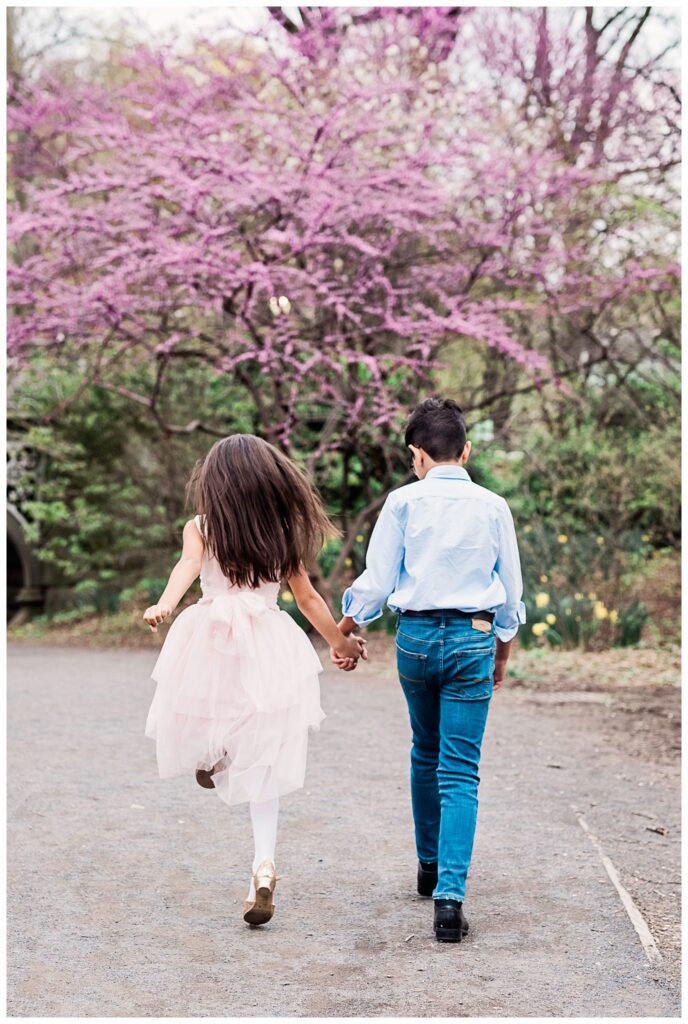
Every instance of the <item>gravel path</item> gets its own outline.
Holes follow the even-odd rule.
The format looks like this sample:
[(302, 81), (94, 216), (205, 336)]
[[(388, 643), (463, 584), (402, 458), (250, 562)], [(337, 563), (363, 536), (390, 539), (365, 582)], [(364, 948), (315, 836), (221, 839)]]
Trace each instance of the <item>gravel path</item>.
[(156, 652), (9, 646), (8, 756), (8, 1007), (11, 1016), (518, 1016), (680, 1016), (679, 994), (663, 965), (651, 965), (595, 849), (575, 816), (578, 808), (604, 844), (603, 808), (627, 820), (644, 777), (642, 763), (597, 746), (594, 730), (567, 729), (567, 720), (507, 689), (494, 696), (483, 750), (478, 828), (464, 909), (472, 927), (465, 943), (439, 945), (432, 934), (432, 902), (417, 897), (407, 768), (409, 731), (402, 694), (390, 671), (329, 672), (322, 676), (323, 706), (328, 716), (311, 740), (306, 790), (284, 799), (277, 853), (279, 874), (275, 919), (263, 929), (250, 930), (240, 918), (252, 853), (247, 807), (228, 808), (190, 779), (158, 780), (152, 743), (142, 733), (154, 685), (149, 677)]

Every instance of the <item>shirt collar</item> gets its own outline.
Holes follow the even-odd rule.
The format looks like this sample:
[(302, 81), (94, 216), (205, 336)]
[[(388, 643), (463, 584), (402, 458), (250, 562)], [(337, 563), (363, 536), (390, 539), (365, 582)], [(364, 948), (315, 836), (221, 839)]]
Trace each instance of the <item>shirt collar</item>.
[(432, 467), (426, 475), (425, 479), (430, 477), (445, 478), (462, 479), (471, 481), (471, 479), (466, 469), (462, 466), (447, 464)]

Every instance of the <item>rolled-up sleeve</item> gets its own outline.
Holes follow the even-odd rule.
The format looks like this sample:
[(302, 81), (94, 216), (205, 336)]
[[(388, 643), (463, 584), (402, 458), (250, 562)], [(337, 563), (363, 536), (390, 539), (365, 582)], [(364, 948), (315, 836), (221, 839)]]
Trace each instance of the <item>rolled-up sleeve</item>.
[(371, 535), (366, 557), (366, 569), (345, 591), (342, 598), (342, 613), (354, 619), (358, 625), (365, 626), (381, 616), (385, 600), (395, 591), (404, 553), (404, 529), (396, 511), (394, 495), (388, 495)]
[(512, 513), (505, 500), (498, 520), (499, 526), (499, 553), (495, 569), (506, 590), (506, 600), (496, 611), (494, 622), (496, 636), (506, 643), (516, 635), (520, 624), (526, 624), (526, 611), (525, 604), (522, 600), (523, 587), (519, 552)]

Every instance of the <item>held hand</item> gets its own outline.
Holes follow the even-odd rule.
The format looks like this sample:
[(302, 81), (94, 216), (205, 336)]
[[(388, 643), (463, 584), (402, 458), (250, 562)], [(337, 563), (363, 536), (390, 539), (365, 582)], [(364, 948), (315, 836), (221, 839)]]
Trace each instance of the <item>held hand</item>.
[(367, 641), (362, 638), (352, 634), (348, 636), (343, 636), (340, 642), (335, 649), (338, 658), (353, 659), (357, 660), (362, 657), (367, 660), (367, 654), (365, 646)]
[(329, 649), (330, 658), (333, 664), (341, 670), (348, 671), (354, 670), (357, 664), (357, 659), (341, 656), (332, 645)]
[(337, 648), (330, 647), (330, 657), (333, 663), (339, 668), (345, 671), (352, 671), (355, 667), (360, 656), (366, 661), (368, 657), (365, 645), (368, 642), (359, 636), (350, 635), (342, 638), (342, 641)]
[(157, 632), (157, 625), (172, 615), (172, 609), (166, 605), (156, 604), (147, 608), (143, 615), (143, 619), (150, 627), (152, 632)]
[(351, 671), (355, 669), (358, 663), (358, 659), (340, 657), (337, 653), (334, 648), (330, 647), (330, 658), (335, 666), (344, 671)]

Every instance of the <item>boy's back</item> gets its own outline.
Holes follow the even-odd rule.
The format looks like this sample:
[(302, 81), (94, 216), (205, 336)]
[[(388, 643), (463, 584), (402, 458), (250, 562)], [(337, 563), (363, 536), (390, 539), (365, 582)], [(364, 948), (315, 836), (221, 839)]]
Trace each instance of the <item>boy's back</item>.
[(486, 610), (495, 612), (495, 631), (500, 640), (507, 641), (516, 634), (519, 623), (526, 622), (519, 557), (512, 515), (505, 499), (486, 488), (474, 483), (464, 466), (445, 464), (432, 467), (422, 479), (399, 488), (388, 496), (371, 536), (366, 559), (367, 569), (344, 594), (343, 613), (364, 625), (380, 616), (385, 599), (393, 611), (432, 609)]

